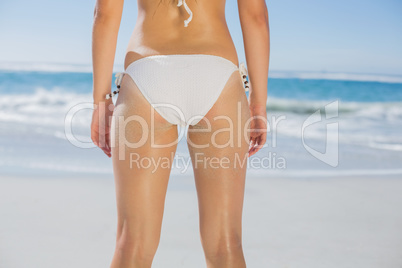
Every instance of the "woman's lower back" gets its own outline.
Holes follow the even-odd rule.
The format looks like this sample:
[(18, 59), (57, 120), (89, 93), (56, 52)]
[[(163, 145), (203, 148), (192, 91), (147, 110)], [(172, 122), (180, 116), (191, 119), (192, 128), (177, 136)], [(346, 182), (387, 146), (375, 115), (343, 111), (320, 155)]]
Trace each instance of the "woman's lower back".
[[(238, 66), (238, 60), (236, 50), (228, 28), (226, 23), (225, 14), (225, 0), (187, 0), (180, 6), (177, 7), (179, 0), (170, 1), (162, 0), (138, 0), (138, 15), (136, 23), (127, 48), (127, 53), (125, 63), (125, 68), (134, 61), (145, 56), (161, 54), (209, 54), (221, 56), (231, 61)], [(186, 4), (192, 13), (191, 19), (186, 28), (184, 21), (188, 20), (190, 16), (183, 4)]]

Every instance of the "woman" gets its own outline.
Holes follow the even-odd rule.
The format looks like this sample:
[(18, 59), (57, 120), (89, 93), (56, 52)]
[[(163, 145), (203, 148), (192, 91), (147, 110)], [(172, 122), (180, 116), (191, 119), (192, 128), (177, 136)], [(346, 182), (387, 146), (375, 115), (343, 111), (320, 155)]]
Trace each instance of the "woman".
[[(242, 79), (236, 51), (225, 20), (225, 0), (174, 0), (138, 0), (138, 18), (126, 53), (123, 76), (118, 79), (120, 90), (115, 107), (110, 97), (111, 78), (118, 33), (123, 7), (123, 0), (97, 0), (93, 30), (93, 84), (94, 110), (91, 128), (93, 142), (112, 158), (115, 179), (118, 219), (118, 225), (115, 251), (111, 267), (150, 267), (159, 243), (165, 198), (172, 162), (164, 166), (142, 166), (138, 160), (173, 160), (178, 140), (178, 126), (188, 126), (187, 141), (194, 172), (199, 205), (199, 217), (201, 241), (208, 267), (246, 267), (242, 246), (242, 213), (246, 166), (238, 164), (259, 150), (265, 144), (267, 125), (266, 117), (267, 83), (269, 56), (269, 36), (268, 13), (264, 0), (237, 0), (251, 87)], [(209, 160), (214, 158), (221, 164), (218, 168)], [(250, 88), (249, 101), (245, 93), (246, 87)]]

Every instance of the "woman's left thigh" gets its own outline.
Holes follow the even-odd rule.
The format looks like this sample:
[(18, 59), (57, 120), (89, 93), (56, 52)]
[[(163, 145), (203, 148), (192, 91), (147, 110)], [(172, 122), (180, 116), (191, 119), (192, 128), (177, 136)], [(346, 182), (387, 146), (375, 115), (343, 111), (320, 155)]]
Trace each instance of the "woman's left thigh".
[(241, 245), (241, 228), (242, 212), (249, 142), (249, 133), (250, 113), (247, 98), (244, 91), (243, 84), (237, 72), (233, 72), (217, 101), (205, 116), (197, 125), (189, 127), (187, 138), (188, 146), (192, 161), (199, 204), (201, 238), (206, 253), (218, 251), (223, 247), (237, 246)]

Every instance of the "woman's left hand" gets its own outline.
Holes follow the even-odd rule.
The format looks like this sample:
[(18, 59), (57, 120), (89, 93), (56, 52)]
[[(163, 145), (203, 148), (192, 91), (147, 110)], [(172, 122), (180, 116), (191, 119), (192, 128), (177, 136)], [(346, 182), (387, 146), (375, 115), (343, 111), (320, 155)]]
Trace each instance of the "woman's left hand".
[(250, 123), (250, 145), (248, 155), (250, 157), (261, 149), (264, 145), (266, 141), (267, 133), (267, 118), (266, 105), (254, 105), (252, 104), (249, 106), (252, 119)]

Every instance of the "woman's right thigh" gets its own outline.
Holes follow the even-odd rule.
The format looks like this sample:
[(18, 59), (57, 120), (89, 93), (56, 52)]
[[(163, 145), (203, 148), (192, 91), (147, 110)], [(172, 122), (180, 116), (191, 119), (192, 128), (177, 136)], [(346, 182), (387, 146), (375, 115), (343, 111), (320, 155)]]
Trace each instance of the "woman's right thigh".
[(111, 132), (112, 154), (113, 166), (115, 181), (118, 221), (117, 244), (116, 249), (126, 250), (134, 254), (142, 254), (152, 259), (159, 242), (165, 197), (172, 163), (177, 144), (177, 126), (169, 123), (165, 120), (151, 107), (129, 75), (124, 75), (121, 83), (120, 92), (114, 109)]

